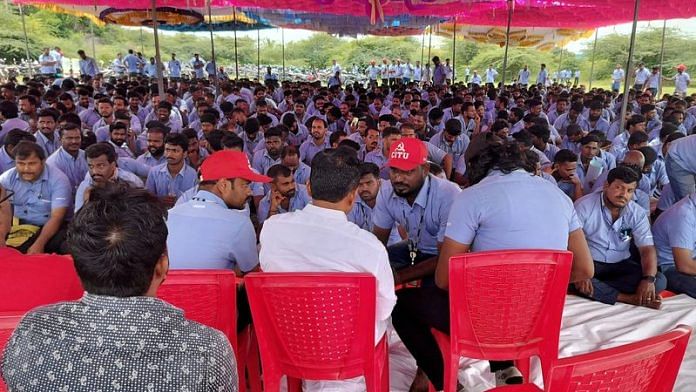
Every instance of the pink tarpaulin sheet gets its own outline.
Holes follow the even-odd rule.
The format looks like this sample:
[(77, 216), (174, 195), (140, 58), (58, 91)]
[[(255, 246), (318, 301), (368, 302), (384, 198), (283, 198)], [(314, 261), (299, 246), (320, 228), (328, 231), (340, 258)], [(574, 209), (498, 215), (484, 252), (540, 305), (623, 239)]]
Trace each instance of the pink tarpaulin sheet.
[[(368, 16), (374, 21), (378, 21), (385, 16), (407, 14), (423, 16), (452, 17), (457, 16), (458, 22), (475, 25), (505, 25), (507, 20), (507, 1), (501, 0), (249, 0), (211, 0), (212, 7), (230, 7), (234, 6), (331, 14)], [(519, 27), (544, 27), (591, 28), (632, 21), (634, 0), (572, 0), (562, 1), (540, 0), (515, 0), (512, 24)], [(639, 20), (654, 20), (696, 17), (696, 1), (670, 0), (642, 0), (639, 13)], [(27, 4), (40, 3), (109, 6), (121, 8), (149, 8), (152, 3), (148, 0), (15, 0), (15, 2)], [(207, 6), (206, 0), (157, 0), (157, 6), (163, 6), (186, 8)]]

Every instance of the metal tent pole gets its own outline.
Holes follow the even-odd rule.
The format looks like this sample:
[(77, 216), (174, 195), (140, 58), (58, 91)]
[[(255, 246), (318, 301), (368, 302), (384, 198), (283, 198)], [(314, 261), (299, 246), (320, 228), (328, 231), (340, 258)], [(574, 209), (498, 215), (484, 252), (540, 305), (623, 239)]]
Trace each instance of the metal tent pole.
[[(425, 40), (425, 29), (423, 30), (422, 39), (421, 54), (420, 63), (421, 67), (424, 67), (424, 58)], [(422, 74), (421, 75), (422, 77)]]
[(234, 34), (234, 42), (235, 64), (235, 75), (237, 81), (239, 78), (238, 54), (237, 37), (237, 26), (236, 7), (233, 7), (233, 16), (234, 30), (233, 28)]
[(23, 6), (20, 2), (19, 8), (22, 24), (25, 42), (25, 52), (28, 69), (29, 77), (33, 77), (33, 70), (31, 64), (30, 53), (29, 48), (28, 37), (26, 27), (25, 16), (23, 10)]
[(456, 78), (456, 65), (455, 67), (456, 59), (456, 41), (457, 25), (457, 21), (456, 16), (455, 16), (453, 24), (453, 44), (452, 65), (452, 81), (453, 85)]
[(662, 96), (662, 89), (663, 85), (662, 80), (663, 70), (664, 52), (665, 44), (666, 26), (667, 20), (664, 20), (663, 23), (662, 35), (661, 40), (660, 61), (659, 62), (659, 73), (660, 77), (659, 81), (658, 96)]
[(260, 30), (261, 29), (257, 28), (257, 78), (259, 81), (260, 82), (261, 81), (260, 76)]
[(210, 37), (212, 62), (214, 67), (214, 81), (216, 93), (217, 97), (220, 93), (219, 78), (216, 59), (214, 40), (212, 21), (211, 1), (207, 0), (208, 16), (208, 26)]
[(285, 60), (285, 45), (284, 34), (284, 30), (285, 29), (281, 28), (281, 35), (282, 55), (282, 76), (281, 80), (285, 80), (286, 73)]
[(632, 68), (634, 50), (635, 46), (635, 42), (637, 26), (638, 14), (640, 4), (640, 0), (635, 0), (633, 20), (631, 36), (630, 40), (628, 57), (624, 83), (623, 96), (621, 111), (620, 124), (620, 130), (623, 131), (625, 126), (625, 118), (627, 110), (628, 100), (628, 95), (630, 72)]
[[(431, 55), (432, 34), (432, 26), (429, 26), (429, 35), (428, 52), (428, 56), (426, 60), (427, 60), (428, 66), (429, 71), (428, 76), (430, 80), (426, 80), (429, 82), (432, 82), (432, 74), (433, 70), (430, 67), (430, 63), (432, 58)], [(421, 65), (425, 66), (425, 63)]]
[(595, 62), (595, 58), (597, 42), (598, 34), (598, 27), (595, 32), (594, 42), (593, 47), (592, 54), (591, 67), (589, 79), (589, 89), (593, 88), (592, 87), (593, 77)]
[[(91, 42), (92, 46), (92, 56), (96, 63), (96, 48), (95, 39), (94, 26), (94, 22), (90, 21), (90, 33), (92, 36)], [(95, 0), (94, 5), (94, 10), (95, 18), (97, 15), (97, 7), (96, 0)]]
[(513, 10), (513, 6), (514, 4), (512, 0), (507, 1), (508, 10), (508, 14), (506, 30), (505, 49), (504, 54), (502, 76), (502, 86), (505, 87), (506, 77), (507, 65), (509, 45), (509, 41), (511, 22)]
[(158, 24), (156, 4), (156, 0), (151, 0), (152, 8), (152, 15), (154, 35), (155, 50), (156, 64), (156, 69), (157, 81), (158, 89), (161, 101), (163, 101), (166, 99), (165, 94), (163, 78), (162, 71), (162, 66), (158, 33)]

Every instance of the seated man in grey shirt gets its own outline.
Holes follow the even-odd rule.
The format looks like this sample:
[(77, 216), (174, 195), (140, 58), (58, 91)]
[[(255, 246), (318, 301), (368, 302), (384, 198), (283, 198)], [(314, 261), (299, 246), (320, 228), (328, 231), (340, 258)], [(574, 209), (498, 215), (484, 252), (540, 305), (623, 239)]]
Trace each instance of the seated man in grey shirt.
[(59, 390), (82, 391), (114, 390), (133, 391), (238, 391), (238, 384), (234, 354), (228, 340), (221, 332), (186, 319), (183, 311), (156, 298), (156, 292), (166, 277), (168, 269), (166, 250), (167, 227), (165, 221), (166, 211), (148, 192), (121, 184), (95, 189), (88, 203), (77, 213), (68, 231), (67, 240), (79, 277), (86, 292), (80, 301), (54, 304), (33, 309), (20, 322), (6, 346), (0, 367), (0, 373), (10, 390), (55, 391)]

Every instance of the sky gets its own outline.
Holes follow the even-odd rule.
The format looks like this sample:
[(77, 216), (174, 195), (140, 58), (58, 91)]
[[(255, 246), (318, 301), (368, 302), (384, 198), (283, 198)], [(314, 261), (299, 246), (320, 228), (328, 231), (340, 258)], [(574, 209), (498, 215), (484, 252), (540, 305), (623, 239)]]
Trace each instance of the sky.
[[(667, 21), (667, 27), (679, 27), (682, 31), (696, 35), (696, 17), (689, 19), (678, 19)], [(630, 23), (616, 25), (599, 28), (598, 35), (599, 38), (613, 33), (626, 34), (630, 34), (633, 25)], [(286, 43), (301, 40), (308, 37), (314, 33), (313, 31), (294, 29), (284, 29), (284, 38)], [(281, 29), (273, 29), (266, 29), (259, 32), (261, 40), (269, 39), (280, 43), (282, 38)], [(586, 45), (591, 45), (593, 41), (594, 37), (577, 41), (567, 44), (566, 49), (572, 52), (578, 53), (583, 50)], [(662, 28), (663, 21), (652, 21), (650, 22), (639, 22), (637, 27), (639, 31), (646, 28)], [(237, 37), (248, 37), (255, 40), (258, 32), (254, 31), (238, 32)], [(234, 32), (216, 32), (214, 35), (224, 37), (232, 37)], [(436, 46), (440, 45), (444, 38), (433, 36), (433, 45)], [(203, 36), (208, 36), (208, 32), (194, 33)], [(175, 34), (171, 32), (161, 32), (164, 34)], [(352, 39), (345, 36), (344, 39)]]

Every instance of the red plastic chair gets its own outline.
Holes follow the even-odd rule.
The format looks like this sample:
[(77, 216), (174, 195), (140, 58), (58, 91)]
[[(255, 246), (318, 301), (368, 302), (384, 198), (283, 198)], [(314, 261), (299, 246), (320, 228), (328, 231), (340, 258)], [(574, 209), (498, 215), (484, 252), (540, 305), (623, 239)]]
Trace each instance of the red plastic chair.
[(227, 337), (235, 350), (238, 370), (239, 386), (240, 391), (246, 391), (246, 379), (247, 359), (249, 359), (250, 382), (252, 391), (261, 391), (259, 361), (253, 330), (249, 327), (237, 336), (236, 308), (237, 282), (235, 274), (228, 270), (170, 270), (165, 281), (158, 290), (157, 296), (184, 311), (185, 317), (205, 325), (222, 331)]
[(389, 390), (387, 343), (386, 334), (375, 347), (376, 280), (373, 275), (362, 273), (253, 273), (246, 276), (245, 280), (261, 354), (265, 391), (279, 391), (282, 374), (288, 376), (288, 391), (301, 390), (301, 380), (338, 380), (364, 376), (368, 392)]
[(12, 248), (0, 248), (0, 308), (0, 312), (25, 312), (35, 307), (63, 301), (71, 301), (78, 300), (83, 294), (84, 290), (74, 268), (72, 257), (49, 254), (31, 255), (25, 255)]
[[(0, 315), (0, 363), (4, 354), (4, 349), (12, 334), (14, 330), (21, 320), (25, 312), (2, 312)], [(0, 380), (0, 392), (6, 392), (7, 388), (1, 377)]]
[[(679, 325), (674, 329), (660, 335), (629, 344), (558, 360), (551, 368), (550, 382), (545, 390), (556, 392), (594, 391), (613, 392), (667, 392), (673, 390), (677, 375), (687, 347), (692, 328), (685, 325)], [(533, 384), (525, 384), (492, 389), (501, 392), (537, 392), (542, 390)]]
[(572, 253), (565, 251), (537, 250), (506, 250), (468, 253), (450, 258), (449, 264), (450, 336), (433, 329), (433, 333), (442, 352), (445, 366), (444, 379), (444, 391), (455, 391), (460, 357), (491, 360), (517, 360), (517, 365), (525, 379), (529, 379), (529, 363), (532, 356), (540, 357), (543, 376), (548, 377), (550, 364), (558, 357), (558, 344), (562, 314), (572, 263)]

